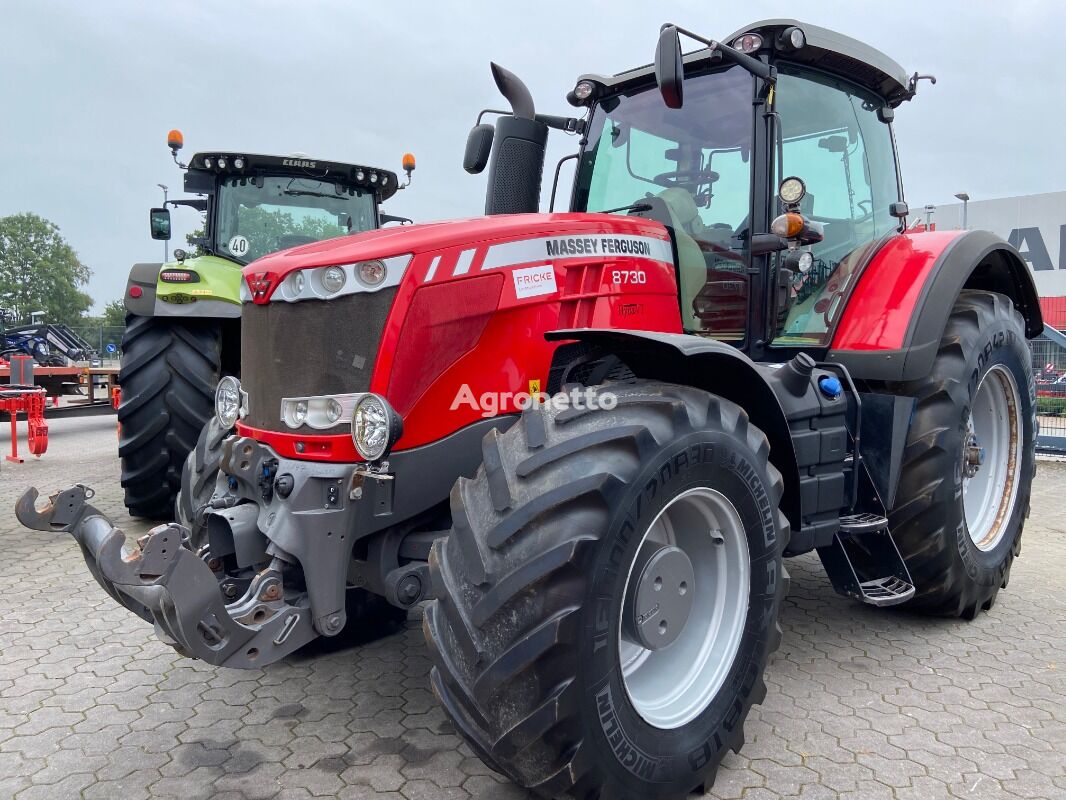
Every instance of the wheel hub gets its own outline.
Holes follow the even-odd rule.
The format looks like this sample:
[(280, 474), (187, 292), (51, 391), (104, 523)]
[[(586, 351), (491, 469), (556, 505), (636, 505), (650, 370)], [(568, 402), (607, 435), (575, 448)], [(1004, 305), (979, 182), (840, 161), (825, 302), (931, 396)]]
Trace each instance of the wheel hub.
[(985, 449), (979, 445), (976, 434), (971, 433), (968, 438), (964, 451), (964, 473), (967, 478), (971, 478), (975, 476), (985, 460)]
[(629, 571), (621, 601), (618, 635), (618, 658), (626, 692), (635, 710), (648, 724), (661, 729), (677, 729), (702, 713), (724, 685), (741, 644), (749, 606), (750, 564), (746, 529), (736, 508), (724, 494), (710, 487), (694, 487), (671, 499), (648, 527)]
[(642, 549), (634, 568), (635, 586), (631, 586), (626, 611), (626, 632), (631, 640), (649, 650), (660, 650), (672, 644), (683, 630), (693, 606), (695, 576), (691, 560), (678, 546), (657, 546), (648, 542)]

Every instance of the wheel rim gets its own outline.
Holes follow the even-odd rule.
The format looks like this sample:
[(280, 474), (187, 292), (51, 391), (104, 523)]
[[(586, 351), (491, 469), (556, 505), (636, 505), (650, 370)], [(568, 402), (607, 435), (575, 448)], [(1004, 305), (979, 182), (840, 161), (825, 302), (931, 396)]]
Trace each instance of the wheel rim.
[(968, 533), (973, 543), (982, 551), (992, 550), (998, 545), (1007, 530), (1017, 495), (1021, 433), (1021, 406), (1017, 384), (1009, 371), (1001, 365), (996, 365), (985, 374), (974, 397), (967, 425), (967, 432), (962, 454), (963, 500)]
[[(659, 649), (648, 649), (624, 622), (619, 624), (619, 659), (626, 691), (634, 708), (646, 722), (659, 729), (679, 728), (699, 716), (710, 704), (724, 684), (740, 646), (749, 606), (750, 564), (747, 539), (742, 520), (734, 505), (717, 490), (702, 487), (689, 490), (671, 500), (644, 532), (635, 566), (648, 550), (682, 551), (691, 565), (691, 609), (674, 641)], [(646, 584), (631, 564), (627, 578), (622, 613), (627, 620), (627, 606)], [(664, 591), (678, 591), (666, 576)], [(646, 569), (642, 577), (652, 576)]]

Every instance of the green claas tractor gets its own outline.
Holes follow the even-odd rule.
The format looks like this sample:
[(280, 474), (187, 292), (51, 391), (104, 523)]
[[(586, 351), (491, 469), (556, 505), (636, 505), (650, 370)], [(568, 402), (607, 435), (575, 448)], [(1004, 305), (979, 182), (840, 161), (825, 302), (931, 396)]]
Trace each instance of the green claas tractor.
[(173, 262), (134, 264), (124, 296), (128, 324), (122, 341), (120, 424), (121, 481), (131, 515), (171, 519), (184, 463), (213, 411), (214, 388), (223, 374), (239, 374), (241, 295), (241, 269), (253, 260), (273, 252), (326, 239), (375, 229), (386, 223), (410, 221), (383, 213), (379, 205), (409, 184), (416, 159), (405, 153), (402, 164), (408, 180), (400, 185), (395, 173), (383, 169), (298, 156), (293, 157), (227, 152), (199, 152), (185, 165), (177, 159), (184, 140), (180, 131), (172, 130), (167, 137), (175, 162), (185, 171), (184, 190), (195, 196), (169, 201), (149, 213), (152, 239), (169, 240), (172, 232), (169, 206), (193, 208), (203, 216), (200, 235), (189, 239), (196, 253), (175, 249)]

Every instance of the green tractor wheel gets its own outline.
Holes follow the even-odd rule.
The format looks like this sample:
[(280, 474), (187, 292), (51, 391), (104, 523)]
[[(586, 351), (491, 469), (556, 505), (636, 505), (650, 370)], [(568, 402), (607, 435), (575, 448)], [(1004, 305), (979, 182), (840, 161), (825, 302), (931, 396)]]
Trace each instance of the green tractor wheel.
[(221, 371), (221, 323), (212, 319), (169, 319), (129, 315), (122, 343), (123, 356), (119, 378), (122, 394), (118, 415), (120, 430), (121, 483), (125, 491), (125, 504), (132, 515), (157, 519), (173, 519), (175, 497), (180, 489), (183, 464), (213, 412), (213, 396)]

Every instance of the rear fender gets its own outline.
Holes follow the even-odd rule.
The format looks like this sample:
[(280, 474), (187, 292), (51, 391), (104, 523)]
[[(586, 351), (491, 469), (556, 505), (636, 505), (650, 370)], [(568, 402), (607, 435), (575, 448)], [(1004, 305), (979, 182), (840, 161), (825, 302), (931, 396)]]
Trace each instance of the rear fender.
[(129, 314), (140, 316), (155, 316), (156, 290), (161, 263), (136, 263), (131, 270), (124, 295), (124, 302), (126, 310)]
[(986, 231), (944, 231), (901, 235), (891, 239), (874, 257), (861, 276), (837, 325), (827, 360), (845, 365), (854, 378), (887, 381), (912, 380), (929, 373), (955, 302), (963, 289), (994, 291), (1010, 297), (1025, 320), (1027, 337), (1033, 338), (1044, 330), (1036, 288), (1030, 271), (1016, 249), (1000, 238)]
[[(124, 300), (127, 312), (138, 316), (161, 317), (240, 318), (241, 269), (239, 265), (216, 256), (206, 255), (187, 259), (181, 262), (135, 264), (128, 279)], [(167, 281), (162, 278), (169, 271), (192, 274), (196, 281), (186, 282)]]
[(785, 413), (769, 378), (770, 370), (758, 365), (741, 352), (724, 343), (691, 335), (600, 329), (572, 329), (550, 332), (545, 337), (550, 340), (577, 340), (594, 344), (606, 353), (615, 354), (639, 377), (700, 388), (736, 403), (747, 412), (752, 423), (761, 429), (770, 442), (770, 461), (784, 477), (784, 493), (782, 508), (795, 532), (802, 526), (797, 459)]

